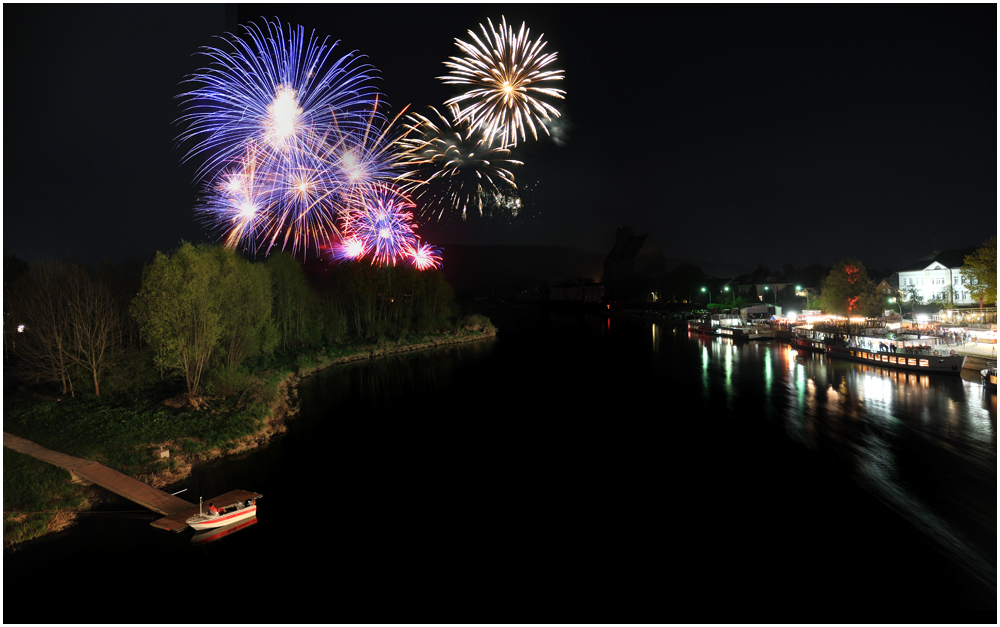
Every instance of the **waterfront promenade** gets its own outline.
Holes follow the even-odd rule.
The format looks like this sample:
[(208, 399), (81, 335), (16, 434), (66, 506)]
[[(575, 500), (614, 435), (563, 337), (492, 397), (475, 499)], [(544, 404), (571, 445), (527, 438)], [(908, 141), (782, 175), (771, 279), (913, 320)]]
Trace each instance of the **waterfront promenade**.
[(997, 344), (973, 343), (968, 343), (964, 345), (957, 345), (950, 347), (958, 353), (973, 357), (978, 357), (992, 361), (997, 359)]

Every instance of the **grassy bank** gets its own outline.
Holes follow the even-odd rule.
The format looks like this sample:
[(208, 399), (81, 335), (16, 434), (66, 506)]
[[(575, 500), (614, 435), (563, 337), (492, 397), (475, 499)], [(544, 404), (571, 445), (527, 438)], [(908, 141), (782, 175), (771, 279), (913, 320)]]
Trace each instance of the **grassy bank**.
[(75, 520), (77, 512), (88, 509), (93, 501), (93, 491), (83, 486), (70, 483), (70, 472), (5, 448), (3, 458), (4, 542), (4, 548), (24, 541), (66, 528)]
[[(4, 430), (49, 449), (98, 462), (159, 488), (184, 479), (195, 464), (255, 448), (285, 430), (284, 422), (297, 411), (295, 389), (300, 378), (331, 366), (386, 355), (493, 337), (495, 330), (488, 322), (483, 326), (433, 334), (412, 334), (394, 340), (354, 341), (276, 355), (262, 371), (235, 371), (216, 380), (213, 395), (192, 399), (177, 394), (178, 388), (166, 385), (142, 396), (99, 397), (88, 394), (62, 399), (23, 392), (6, 395), (4, 401)], [(74, 519), (73, 511), (88, 508), (94, 490), (70, 483), (69, 473), (5, 448), (4, 453), (4, 547), (66, 527)], [(160, 458), (160, 450), (168, 451), (170, 457)], [(44, 512), (27, 516), (18, 512)]]

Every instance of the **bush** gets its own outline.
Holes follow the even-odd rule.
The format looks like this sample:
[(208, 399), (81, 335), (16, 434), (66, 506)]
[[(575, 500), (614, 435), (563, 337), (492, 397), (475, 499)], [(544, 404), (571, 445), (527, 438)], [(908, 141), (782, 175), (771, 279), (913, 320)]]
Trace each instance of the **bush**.
[(101, 387), (102, 394), (111, 394), (132, 393), (150, 389), (157, 385), (160, 381), (160, 376), (154, 364), (153, 357), (153, 351), (147, 347), (142, 348), (132, 348), (124, 350), (119, 354), (119, 363), (111, 369)]
[(298, 370), (311, 369), (315, 364), (315, 358), (309, 354), (303, 353), (298, 355), (295, 359), (295, 364)]
[(460, 326), (468, 330), (481, 331), (493, 330), (494, 328), (489, 318), (481, 314), (471, 314), (463, 318), (460, 324)]
[(325, 311), (324, 315), (323, 336), (323, 340), (328, 343), (332, 343), (341, 340), (347, 333), (348, 322), (346, 315), (338, 308), (330, 308)]
[(235, 395), (241, 394), (250, 387), (253, 377), (245, 366), (232, 364), (221, 364), (210, 372), (205, 387), (206, 393), (212, 396), (223, 398)]

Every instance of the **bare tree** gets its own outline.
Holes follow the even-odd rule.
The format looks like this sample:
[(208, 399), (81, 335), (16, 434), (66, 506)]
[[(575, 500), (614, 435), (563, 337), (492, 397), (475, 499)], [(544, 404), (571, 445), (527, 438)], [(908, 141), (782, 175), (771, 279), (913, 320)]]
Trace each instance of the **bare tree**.
[(93, 382), (95, 395), (100, 395), (100, 380), (110, 366), (114, 356), (122, 341), (122, 316), (118, 305), (112, 295), (110, 289), (79, 268), (73, 268), (67, 275), (67, 327), (70, 349), (67, 354), (69, 361), (80, 366), (87, 371)]
[(66, 278), (68, 264), (48, 262), (34, 263), (29, 271), (18, 282), (13, 291), (13, 307), (18, 313), (24, 327), (18, 351), (20, 369), (24, 377), (37, 381), (53, 382), (61, 385), (63, 393), (74, 393), (69, 370), (71, 345), (68, 321), (68, 294)]

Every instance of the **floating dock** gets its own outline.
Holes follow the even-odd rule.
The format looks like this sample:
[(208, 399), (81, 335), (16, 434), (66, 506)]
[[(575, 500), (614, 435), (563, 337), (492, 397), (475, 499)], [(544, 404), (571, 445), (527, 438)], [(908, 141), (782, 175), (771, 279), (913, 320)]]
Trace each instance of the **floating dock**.
[[(22, 438), (3, 432), (3, 445), (13, 450), (36, 458), (69, 471), (74, 480), (95, 484), (151, 510), (166, 516), (152, 522), (150, 526), (178, 533), (187, 527), (185, 520), (199, 511), (199, 506), (155, 488), (96, 462), (52, 451)], [(240, 501), (262, 498), (260, 494), (241, 490), (235, 490), (204, 502), (212, 502), (218, 507), (228, 508)]]

